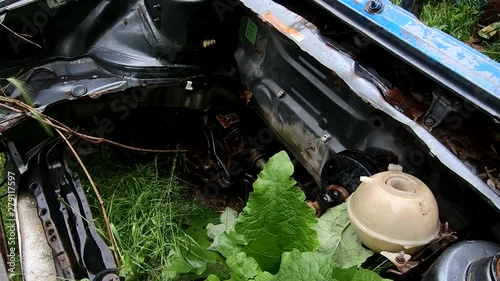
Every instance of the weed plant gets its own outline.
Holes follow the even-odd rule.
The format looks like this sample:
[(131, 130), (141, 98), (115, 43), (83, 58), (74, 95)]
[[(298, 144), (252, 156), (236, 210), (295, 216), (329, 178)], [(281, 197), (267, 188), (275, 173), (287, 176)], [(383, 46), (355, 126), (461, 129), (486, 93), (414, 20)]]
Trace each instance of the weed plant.
[[(85, 159), (84, 161), (101, 193), (106, 206), (118, 249), (122, 264), (121, 274), (126, 276), (128, 280), (165, 280), (162, 276), (162, 270), (169, 265), (173, 251), (182, 243), (191, 238), (185, 232), (192, 222), (202, 217), (205, 222), (217, 221), (218, 214), (214, 211), (195, 204), (187, 195), (190, 189), (185, 184), (178, 180), (176, 171), (180, 161), (178, 157), (173, 157), (166, 159), (154, 158), (150, 163), (126, 163), (121, 159), (104, 149), (98, 154)], [(104, 234), (105, 227), (100, 214), (99, 204), (82, 172), (80, 175), (92, 208), (97, 228)], [(105, 239), (107, 235), (100, 235)]]
[[(427, 25), (438, 29), (452, 36), (465, 43), (469, 42), (469, 40), (473, 32), (477, 32), (477, 25), (481, 12), (481, 5), (482, 1), (472, 0), (431, 0), (429, 1), (425, 1), (420, 15), (420, 20)], [(491, 58), (499, 62), (500, 62), (500, 42), (482, 42), (480, 51)], [(401, 0), (392, 0), (393, 4), (398, 5)]]

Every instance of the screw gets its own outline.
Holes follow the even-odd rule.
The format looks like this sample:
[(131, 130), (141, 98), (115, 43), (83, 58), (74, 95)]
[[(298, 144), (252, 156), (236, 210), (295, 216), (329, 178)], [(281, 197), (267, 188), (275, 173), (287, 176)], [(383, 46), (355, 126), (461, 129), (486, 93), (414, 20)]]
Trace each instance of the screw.
[(365, 4), (365, 10), (370, 13), (375, 13), (379, 12), (382, 8), (382, 3), (376, 0), (371, 0)]
[(285, 97), (286, 95), (285, 91), (281, 90), (280, 90), (277, 95), (278, 98), (281, 99)]
[(340, 197), (340, 195), (338, 191), (337, 190), (333, 190), (329, 192), (330, 198), (331, 196), (334, 200), (338, 200)]
[(448, 222), (445, 222), (442, 227), (442, 234), (447, 235), (452, 234), (452, 232), (450, 228), (449, 229), (449, 225)]
[(425, 119), (424, 123), (426, 124), (424, 125), (431, 126), (435, 124), (435, 120), (432, 118), (428, 118), (426, 119)]
[(406, 262), (406, 260), (404, 256), (404, 253), (400, 253), (395, 259), (395, 261), (399, 264), (405, 264)]
[(152, 6), (153, 8), (159, 11), (161, 10), (161, 8), (160, 4), (156, 4)]
[(324, 143), (325, 143), (331, 139), (331, 135), (327, 133), (326, 135), (325, 133), (325, 135), (321, 137), (321, 141)]

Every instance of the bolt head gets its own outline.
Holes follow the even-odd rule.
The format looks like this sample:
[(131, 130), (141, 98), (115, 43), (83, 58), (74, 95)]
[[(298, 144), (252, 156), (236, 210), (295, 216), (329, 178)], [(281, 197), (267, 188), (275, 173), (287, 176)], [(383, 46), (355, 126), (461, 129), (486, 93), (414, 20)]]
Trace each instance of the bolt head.
[(378, 0), (371, 0), (365, 4), (365, 10), (370, 13), (374, 13), (379, 12), (382, 8), (382, 3)]
[(425, 125), (430, 126), (434, 125), (435, 124), (435, 120), (432, 118), (426, 118), (424, 121)]
[(278, 92), (277, 97), (280, 99), (284, 98), (286, 95), (285, 91), (282, 90)]
[(327, 133), (328, 134), (325, 134), (322, 138), (321, 136), (321, 140), (324, 144), (325, 143), (331, 139), (331, 135)]

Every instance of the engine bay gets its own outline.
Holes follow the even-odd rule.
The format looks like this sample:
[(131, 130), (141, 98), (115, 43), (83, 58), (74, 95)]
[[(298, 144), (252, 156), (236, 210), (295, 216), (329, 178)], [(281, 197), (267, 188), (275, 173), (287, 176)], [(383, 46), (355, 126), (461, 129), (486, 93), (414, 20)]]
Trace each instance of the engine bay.
[[(247, 200), (258, 177), (274, 154), (286, 150), (295, 170), (293, 177), (318, 219), (329, 209), (345, 203), (357, 236), (365, 246), (378, 254), (365, 262), (369, 263), (384, 255), (393, 265), (380, 276), (397, 280), (450, 280), (453, 273), (470, 280), (497, 280), (500, 233), (499, 81), (500, 66), (477, 52), (427, 28), (407, 12), (385, 1), (307, 1), (207, 0), (191, 1), (151, 0), (122, 2), (92, 0), (88, 1), (27, 1), (16, 8), (2, 2), (0, 11), (4, 42), (0, 56), (2, 77), (18, 77), (32, 94), (29, 101), (20, 86), (12, 82), (4, 87), (0, 125), (5, 156), (4, 178), (15, 182), (14, 194), (29, 194), (36, 203), (35, 218), (40, 218), (40, 233), (46, 241), (58, 277), (71, 279), (118, 280), (118, 261), (100, 233), (91, 228), (92, 215), (78, 175), (71, 171), (80, 166), (78, 155), (96, 154), (103, 144), (131, 151), (139, 158), (157, 154), (181, 153), (187, 177), (206, 201), (222, 212), (235, 196)], [(22, 257), (24, 270), (41, 261), (27, 250)], [(8, 261), (7, 234), (0, 235), (0, 251), (4, 261)], [(22, 235), (32, 221), (19, 216), (17, 223)], [(363, 234), (393, 244), (382, 246), (372, 243)], [(413, 229), (411, 243), (397, 235)], [(391, 24), (401, 26), (403, 35), (397, 38)], [(432, 49), (430, 38), (441, 47)], [(243, 205), (231, 205), (240, 212)]]

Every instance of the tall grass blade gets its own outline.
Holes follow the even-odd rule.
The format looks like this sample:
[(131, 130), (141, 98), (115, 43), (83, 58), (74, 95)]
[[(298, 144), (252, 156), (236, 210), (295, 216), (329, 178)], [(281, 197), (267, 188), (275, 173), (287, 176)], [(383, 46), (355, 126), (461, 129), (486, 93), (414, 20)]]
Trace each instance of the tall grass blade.
[[(33, 92), (25, 82), (16, 78), (12, 77), (8, 78), (7, 77), (7, 81), (17, 89), (18, 89), (24, 102), (29, 105), (32, 106), (34, 103), (33, 98), (34, 100)], [(30, 111), (36, 119), (40, 125), (49, 136), (53, 136), (53, 133), (51, 128), (38, 112), (34, 109), (32, 110), (30, 110)]]
[(7, 77), (7, 81), (17, 89), (18, 89), (24, 102), (29, 105), (32, 106), (34, 102), (33, 100), (34, 96), (33, 97), (33, 92), (25, 82), (16, 78), (12, 77), (8, 78)]

